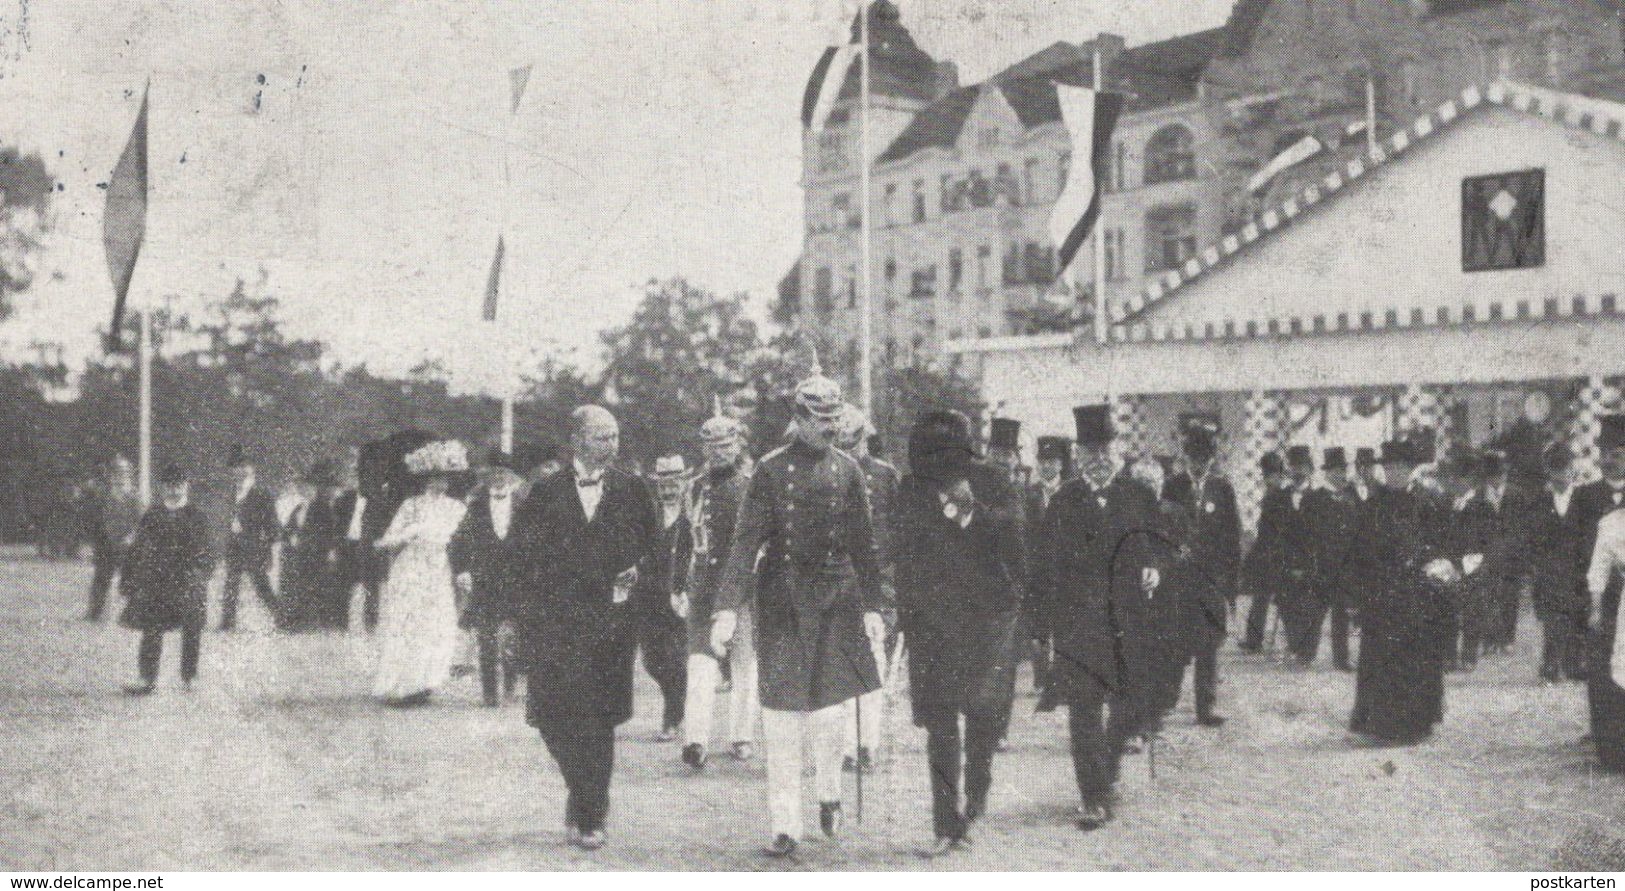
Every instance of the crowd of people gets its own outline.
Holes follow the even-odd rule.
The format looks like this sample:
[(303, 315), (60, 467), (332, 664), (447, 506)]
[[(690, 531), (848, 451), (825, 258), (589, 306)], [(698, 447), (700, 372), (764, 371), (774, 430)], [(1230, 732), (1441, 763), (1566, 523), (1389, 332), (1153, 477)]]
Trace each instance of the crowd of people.
[[(1504, 458), (1494, 452), (1437, 454), (1431, 430), (1354, 451), (1292, 448), (1261, 460), (1266, 489), (1254, 539), (1246, 548), (1235, 489), (1217, 470), (1218, 418), (1196, 414), (1180, 419), (1179, 456), (1119, 455), (1107, 406), (1077, 407), (1075, 438), (1041, 437), (1034, 480), (1021, 468), (1016, 422), (995, 418), (985, 456), (969, 419), (953, 411), (923, 411), (912, 426), (903, 472), (870, 451), (874, 429), (831, 380), (814, 373), (795, 390), (795, 420), (779, 445), (753, 461), (745, 425), (719, 410), (700, 427), (702, 466), (665, 454), (639, 475), (621, 468), (617, 420), (597, 405), (573, 413), (567, 453), (493, 454), (476, 471), (463, 444), (413, 433), (349, 466), (325, 461), (312, 468), (291, 508), (280, 512), (244, 455), (235, 456), (220, 631), (232, 631), (245, 578), (284, 629), (346, 629), (353, 590), (363, 591), (362, 622), (380, 642), (374, 694), (390, 707), (421, 707), (450, 678), (462, 630), (475, 640), (483, 703), (497, 707), (526, 681), (526, 721), (539, 731), (569, 790), (564, 819), (569, 843), (590, 850), (604, 845), (617, 727), (632, 716), (636, 653), (661, 693), (661, 738), (693, 773), (707, 770), (718, 736), (727, 757), (748, 762), (763, 743), (770, 815), (768, 856), (791, 857), (802, 842), (803, 770), (810, 755), (821, 833), (841, 833), (843, 771), (870, 769), (882, 740), (883, 687), (906, 666), (912, 722), (925, 731), (934, 835), (927, 856), (951, 856), (988, 812), (994, 760), (1010, 730), (1018, 664), (1031, 660), (1040, 712), (1066, 707), (1079, 800), (1077, 826), (1094, 831), (1115, 818), (1120, 761), (1162, 731), (1191, 675), (1197, 725), (1219, 728), (1219, 652), (1234, 626), (1242, 652), (1262, 658), (1281, 633), (1289, 666), (1311, 671), (1329, 620), (1333, 669), (1353, 673), (1349, 728), (1360, 746), (1417, 745), (1445, 717), (1445, 675), (1510, 651), (1521, 603), (1531, 601), (1545, 633), (1538, 673), (1544, 683), (1587, 682), (1596, 750), (1605, 768), (1625, 770), (1625, 692), (1616, 681), (1613, 635), (1625, 558), (1625, 415), (1603, 419), (1601, 481), (1577, 486), (1567, 445), (1547, 448), (1543, 487), (1512, 485)], [(141, 632), (134, 696), (154, 692), (165, 632), (182, 631), (181, 681), (194, 683), (214, 560), (207, 524), (179, 467), (162, 472), (159, 503), (142, 514), (125, 464), (115, 464), (99, 518), (89, 617), (102, 616), (113, 576), (121, 572), (122, 623)], [(719, 691), (728, 691), (726, 727), (715, 722)], [(281, 542), (279, 585), (271, 582), (272, 550)]]

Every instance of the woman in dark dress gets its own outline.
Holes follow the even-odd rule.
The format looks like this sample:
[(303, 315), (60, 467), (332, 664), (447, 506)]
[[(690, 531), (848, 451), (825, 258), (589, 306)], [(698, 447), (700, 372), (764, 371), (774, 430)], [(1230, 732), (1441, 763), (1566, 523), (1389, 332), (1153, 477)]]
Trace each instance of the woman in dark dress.
[[(1006, 470), (975, 458), (966, 417), (953, 412), (932, 412), (917, 421), (909, 442), (909, 474), (900, 485), (894, 522), (900, 623), (908, 645), (914, 723), (927, 731), (936, 842), (928, 854), (938, 857), (962, 847), (970, 824), (985, 812), (992, 776), (992, 760), (1014, 692), (1014, 676), (1025, 572), (1020, 501)], [(963, 715), (965, 726), (962, 740), (959, 723)], [(966, 803), (961, 809), (961, 779)]]
[(1384, 444), (1383, 463), (1388, 489), (1380, 495), (1369, 520), (1376, 553), (1373, 562), (1382, 572), (1371, 580), (1369, 607), (1364, 610), (1355, 698), (1349, 729), (1384, 745), (1412, 745), (1426, 740), (1444, 714), (1444, 671), (1453, 649), (1452, 586), (1460, 581), (1460, 569), (1443, 556), (1449, 521), (1449, 506), (1439, 504), (1433, 493), (1410, 482), (1416, 466), (1433, 461), (1432, 435), (1424, 432), (1418, 439)]

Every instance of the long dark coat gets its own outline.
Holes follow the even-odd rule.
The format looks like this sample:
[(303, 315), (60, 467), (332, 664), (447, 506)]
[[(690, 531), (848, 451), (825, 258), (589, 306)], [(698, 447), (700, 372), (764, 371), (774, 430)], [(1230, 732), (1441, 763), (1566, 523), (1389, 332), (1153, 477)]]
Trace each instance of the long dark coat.
[(332, 591), (334, 570), (330, 539), (332, 507), (330, 500), (318, 498), (309, 503), (296, 506), (282, 530), (283, 547), (278, 588), (283, 612), (283, 630), (305, 630), (321, 625), (332, 610)]
[(120, 619), (122, 625), (136, 630), (161, 632), (185, 628), (201, 628), (206, 621), (206, 586), (215, 566), (208, 524), (200, 510), (190, 504), (173, 511), (160, 505), (148, 511), (139, 522), (134, 539), (126, 555), (120, 590), (127, 602)]
[(682, 584), (691, 558), (692, 540), (691, 526), (686, 511), (680, 511), (671, 526), (663, 526), (662, 508), (657, 502), (654, 508), (655, 530), (650, 540), (650, 548), (639, 565), (639, 575), (634, 594), (637, 617), (646, 633), (659, 632), (663, 637), (668, 635), (674, 646), (678, 640), (686, 638), (685, 622), (672, 609), (671, 598), (676, 586)]
[(1522, 518), (1524, 567), (1532, 587), (1535, 610), (1544, 622), (1563, 617), (1571, 619), (1586, 616), (1590, 605), (1584, 577), (1591, 554), (1583, 548), (1586, 537), (1579, 524), (1576, 500), (1579, 491), (1571, 491), (1566, 512), (1559, 514), (1554, 494), (1547, 488), (1523, 502), (1525, 511)]
[[(263, 569), (269, 567), (274, 546), (281, 536), (281, 524), (276, 512), (275, 499), (268, 490), (259, 485), (253, 485), (240, 503), (235, 501), (235, 492), (227, 494), (227, 504), (231, 518), (228, 522), (229, 541), (227, 551), (228, 565), (244, 569)], [(233, 531), (231, 524), (233, 519), (241, 531)]]
[(498, 537), (493, 526), (489, 494), (481, 494), (470, 506), (449, 545), (448, 555), (454, 576), (467, 572), (472, 578), (472, 589), (460, 617), (460, 626), (466, 629), (491, 627), (507, 619), (523, 575), (519, 552), (520, 537), (516, 532), (523, 503), (516, 494), (508, 496), (514, 500), (506, 538)]
[[(1006, 713), (1013, 698), (1017, 645), (1026, 639), (1018, 634), (1024, 594), (1026, 548), (1017, 493), (1004, 469), (985, 462), (968, 462), (930, 478), (914, 473), (903, 480), (898, 492), (892, 540), (896, 549), (899, 622), (907, 640), (914, 723), (921, 726), (960, 714), (993, 717)], [(962, 479), (969, 482), (977, 503), (966, 527), (944, 516), (938, 493)]]
[(1270, 490), (1262, 500), (1256, 540), (1247, 557), (1249, 581), (1255, 590), (1285, 596), (1287, 608), (1297, 606), (1290, 600), (1304, 597), (1313, 592), (1317, 578), (1317, 557), (1320, 551), (1315, 519), (1315, 492), (1304, 492), (1294, 507), (1292, 488)]
[(1069, 481), (1053, 498), (1044, 519), (1043, 542), (1033, 569), (1037, 630), (1052, 637), (1055, 657), (1048, 702), (1112, 695), (1144, 696), (1149, 677), (1145, 644), (1147, 599), (1141, 588), (1142, 572), (1154, 564), (1147, 546), (1156, 515), (1155, 500), (1148, 490), (1121, 475), (1098, 494), (1086, 480)]
[(854, 458), (834, 448), (819, 452), (798, 440), (763, 457), (752, 477), (736, 526), (718, 598), (719, 609), (734, 609), (753, 600), (761, 703), (767, 709), (807, 712), (831, 706), (880, 688), (878, 669), (863, 624), (863, 615), (886, 607), (863, 472)]
[(1189, 609), (1196, 593), (1190, 547), (1191, 519), (1180, 503), (1163, 498), (1158, 501), (1147, 542), (1148, 564), (1159, 572), (1159, 585), (1146, 596), (1146, 637), (1152, 670), (1156, 672), (1169, 671), (1188, 663), (1198, 641), (1195, 633), (1205, 629), (1191, 626)]
[(1229, 604), (1234, 603), (1239, 593), (1241, 564), (1241, 527), (1235, 492), (1229, 481), (1216, 473), (1209, 473), (1201, 481), (1200, 487), (1186, 474), (1177, 475), (1169, 482), (1164, 497), (1180, 505), (1189, 519), (1187, 540), (1191, 555), (1184, 569), (1186, 587), (1185, 614), (1187, 627), (1194, 652), (1206, 647), (1217, 648), (1225, 639)]
[(509, 612), (517, 622), (520, 661), (529, 670), (527, 722), (545, 732), (567, 732), (577, 725), (623, 724), (633, 713), (632, 688), (635, 645), (635, 619), (633, 602), (614, 603), (614, 581), (620, 573), (637, 565), (648, 549), (656, 524), (653, 498), (641, 479), (611, 468), (602, 476), (603, 494), (590, 523), (578, 497), (575, 474), (564, 471), (536, 484), (516, 515), (513, 532), (520, 569)]
[(1444, 673), (1448, 656), (1452, 608), (1450, 590), (1426, 578), (1424, 570), (1429, 562), (1444, 555), (1448, 507), (1435, 504), (1429, 496), (1411, 491), (1387, 491), (1375, 496), (1376, 558), (1382, 572), (1370, 581), (1372, 593), (1363, 617), (1355, 699), (1350, 729), (1389, 740), (1414, 741), (1426, 736), (1443, 717)]
[(693, 521), (689, 525), (691, 562), (681, 582), (689, 594), (688, 635), (688, 654), (715, 656), (710, 646), (710, 631), (717, 596), (733, 539), (735, 524), (753, 472), (749, 465), (718, 470), (709, 469), (694, 483), (688, 512)]

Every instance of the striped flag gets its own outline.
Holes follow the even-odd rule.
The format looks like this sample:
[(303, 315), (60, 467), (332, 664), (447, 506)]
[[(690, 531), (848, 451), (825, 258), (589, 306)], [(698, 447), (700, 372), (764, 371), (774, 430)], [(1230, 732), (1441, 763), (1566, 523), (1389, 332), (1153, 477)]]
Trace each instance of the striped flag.
[(1087, 239), (1100, 214), (1101, 187), (1106, 182), (1112, 137), (1124, 104), (1125, 94), (1056, 83), (1057, 97), (1076, 157), (1087, 148), (1089, 164), (1075, 165), (1063, 192), (1054, 205), (1049, 224), (1052, 237), (1058, 248), (1056, 277), (1063, 275)]
[(145, 90), (139, 112), (128, 141), (108, 181), (105, 207), (103, 241), (115, 297), (108, 342), (109, 351), (117, 352), (122, 347), (121, 332), (127, 297), (133, 273), (144, 238), (148, 185), (148, 96)]
[(853, 64), (861, 52), (860, 32), (853, 24), (861, 5), (842, 0), (831, 17), (835, 24), (830, 43), (816, 64), (804, 94), (802, 113), (803, 126), (815, 132), (824, 129), (834, 104)]
[(504, 237), (499, 235), (492, 264), (489, 272), (484, 301), (482, 315), (483, 320), (489, 322), (496, 322), (502, 268), (505, 250)]

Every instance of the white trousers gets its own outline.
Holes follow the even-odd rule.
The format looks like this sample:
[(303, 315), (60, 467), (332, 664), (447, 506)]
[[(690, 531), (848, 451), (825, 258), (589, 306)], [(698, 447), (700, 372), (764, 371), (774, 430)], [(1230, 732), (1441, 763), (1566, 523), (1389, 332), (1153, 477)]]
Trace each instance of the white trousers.
[[(884, 688), (845, 702), (846, 715), (845, 754), (856, 757), (858, 745), (869, 751), (871, 757), (878, 757), (881, 739), (882, 719), (884, 708)], [(883, 683), (887, 673), (887, 656), (884, 639), (870, 641), (872, 652), (876, 662), (878, 673)], [(861, 723), (858, 715), (861, 708)]]
[[(755, 742), (755, 729), (760, 716), (757, 660), (754, 645), (754, 635), (751, 611), (742, 609), (737, 615), (735, 634), (729, 646), (728, 657), (731, 674), (731, 691), (729, 695), (728, 743)], [(716, 704), (716, 689), (720, 679), (720, 664), (714, 656), (707, 654), (690, 654), (687, 661), (687, 682), (684, 715), (684, 745), (697, 744), (710, 748)]]
[(798, 841), (801, 837), (804, 748), (810, 737), (815, 770), (816, 791), (820, 802), (839, 802), (842, 797), (842, 741), (846, 702), (813, 712), (795, 712), (766, 709), (762, 711), (772, 836), (785, 835)]

